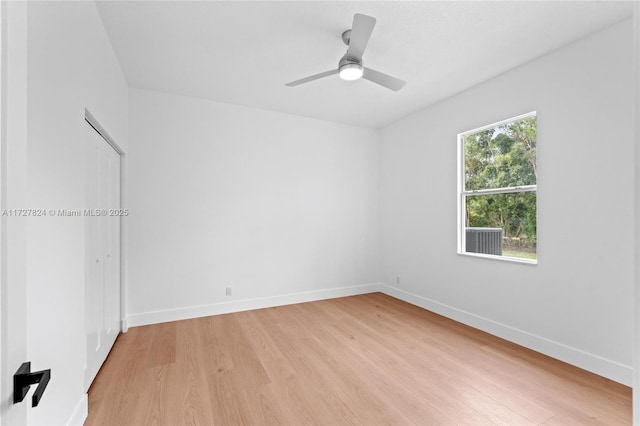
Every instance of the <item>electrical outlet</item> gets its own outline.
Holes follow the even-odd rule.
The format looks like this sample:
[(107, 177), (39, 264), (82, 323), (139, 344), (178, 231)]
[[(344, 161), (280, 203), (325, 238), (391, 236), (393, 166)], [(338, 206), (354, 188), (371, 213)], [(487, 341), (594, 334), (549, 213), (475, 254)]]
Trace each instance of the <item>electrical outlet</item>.
[(232, 294), (232, 288), (230, 286), (226, 286), (225, 289), (226, 296), (231, 296)]
[(400, 283), (400, 277), (398, 276), (396, 276), (396, 285), (398, 285), (399, 287)]

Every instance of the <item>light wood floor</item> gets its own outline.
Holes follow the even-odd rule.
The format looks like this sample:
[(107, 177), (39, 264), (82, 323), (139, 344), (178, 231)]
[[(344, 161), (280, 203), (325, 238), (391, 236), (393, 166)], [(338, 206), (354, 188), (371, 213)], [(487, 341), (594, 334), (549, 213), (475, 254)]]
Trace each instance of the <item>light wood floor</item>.
[(272, 308), (134, 328), (120, 336), (89, 392), (89, 416), (86, 425), (269, 425), (415, 424), (522, 425), (631, 425), (631, 389), (621, 385), (379, 293), (366, 295)]

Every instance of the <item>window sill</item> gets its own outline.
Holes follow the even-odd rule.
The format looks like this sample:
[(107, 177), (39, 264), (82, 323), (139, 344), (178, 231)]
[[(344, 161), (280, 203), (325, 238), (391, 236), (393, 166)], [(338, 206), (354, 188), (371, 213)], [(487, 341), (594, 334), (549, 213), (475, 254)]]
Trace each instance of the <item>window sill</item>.
[(529, 259), (500, 256), (483, 254), (475, 253), (463, 252), (459, 252), (456, 254), (463, 256), (494, 260), (496, 261), (500, 261), (512, 263), (518, 263), (532, 265), (538, 265), (538, 259)]

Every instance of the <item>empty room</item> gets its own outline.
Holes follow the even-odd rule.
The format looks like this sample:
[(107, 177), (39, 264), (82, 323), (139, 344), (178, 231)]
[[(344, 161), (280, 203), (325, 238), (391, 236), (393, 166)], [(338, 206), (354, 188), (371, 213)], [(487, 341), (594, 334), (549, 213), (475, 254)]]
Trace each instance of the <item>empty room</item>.
[(640, 4), (626, 1), (1, 1), (0, 6), (0, 182), (0, 425), (640, 425), (640, 262)]

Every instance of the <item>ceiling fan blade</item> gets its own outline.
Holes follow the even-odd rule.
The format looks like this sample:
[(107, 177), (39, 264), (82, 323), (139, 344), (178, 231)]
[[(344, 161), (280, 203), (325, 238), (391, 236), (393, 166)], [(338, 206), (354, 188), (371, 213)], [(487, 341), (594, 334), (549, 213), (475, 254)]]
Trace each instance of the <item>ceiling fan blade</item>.
[(406, 83), (405, 81), (366, 67), (365, 66), (362, 78), (370, 81), (380, 85), (394, 91), (398, 91), (404, 87)]
[(286, 86), (291, 87), (306, 83), (315, 80), (330, 76), (338, 73), (339, 72), (338, 68), (333, 70), (327, 71), (317, 74), (304, 78), (285, 84)]
[(361, 61), (366, 47), (374, 27), (376, 23), (376, 19), (370, 16), (359, 14), (355, 14), (351, 31), (349, 44), (347, 52), (347, 57), (359, 61)]

